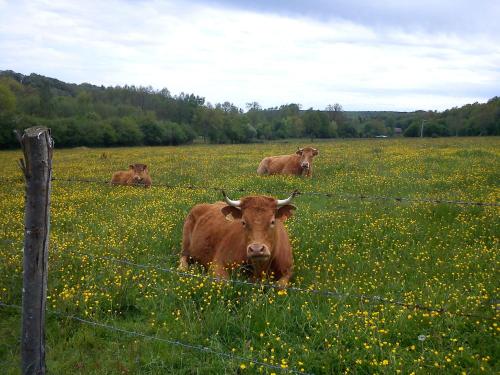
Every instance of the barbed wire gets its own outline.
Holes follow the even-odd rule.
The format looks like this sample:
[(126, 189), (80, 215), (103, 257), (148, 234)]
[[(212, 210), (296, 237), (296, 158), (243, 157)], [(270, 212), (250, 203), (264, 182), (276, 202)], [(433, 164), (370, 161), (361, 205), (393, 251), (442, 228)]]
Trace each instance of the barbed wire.
[[(396, 196), (359, 194), (341, 193), (314, 191), (297, 191), (299, 195), (324, 196), (330, 198), (335, 198), (365, 200), (381, 200), (398, 202), (444, 204), (471, 206), (500, 207), (500, 202), (494, 202), (469, 201), (437, 198), (413, 198)], [(163, 183), (155, 183), (150, 187), (157, 188), (180, 189), (196, 190), (215, 191), (219, 192), (223, 190), (246, 193), (252, 193), (256, 191), (243, 188), (226, 189), (222, 187), (208, 186), (199, 186), (190, 184), (178, 185)], [(68, 178), (63, 178), (53, 177), (52, 181), (60, 182), (97, 184), (112, 185), (109, 181), (88, 179)], [(291, 192), (279, 191), (274, 191), (266, 189), (261, 189), (261, 193), (272, 194), (288, 194)], [(22, 182), (22, 180), (11, 180), (1, 178), (0, 182)], [(132, 183), (131, 186), (145, 187), (140, 183)]]
[[(418, 303), (410, 303), (396, 300), (392, 298), (366, 294), (334, 291), (330, 290), (316, 289), (312, 287), (282, 286), (268, 282), (257, 283), (253, 282), (235, 279), (226, 279), (204, 274), (199, 274), (182, 271), (174, 268), (162, 267), (150, 264), (145, 264), (133, 262), (126, 259), (121, 259), (105, 256), (92, 254), (80, 251), (72, 251), (69, 253), (57, 250), (56, 254), (73, 255), (83, 258), (86, 257), (96, 259), (104, 260), (119, 264), (123, 264), (128, 266), (143, 269), (154, 269), (159, 271), (176, 275), (182, 277), (194, 278), (206, 280), (213, 282), (248, 286), (252, 288), (263, 289), (267, 288), (271, 289), (314, 294), (326, 297), (341, 299), (354, 298), (366, 303), (378, 303), (401, 306), (409, 310), (418, 310), (438, 313), (439, 314), (447, 314), (450, 316), (458, 316), (470, 318), (475, 318), (483, 320), (496, 320), (496, 318), (472, 313), (468, 313), (450, 310), (446, 309), (448, 308), (425, 305)], [(169, 259), (179, 255), (172, 254), (167, 257)]]
[(417, 303), (410, 303), (399, 301), (389, 298), (376, 295), (371, 295), (355, 293), (345, 293), (334, 291), (317, 289), (310, 287), (303, 288), (295, 286), (288, 286), (284, 287), (269, 282), (257, 283), (235, 279), (225, 279), (203, 274), (197, 274), (186, 272), (171, 268), (155, 266), (155, 265), (135, 263), (128, 260), (90, 254), (82, 252), (72, 252), (70, 253), (82, 257), (106, 260), (115, 263), (124, 264), (128, 266), (144, 269), (154, 269), (162, 272), (174, 274), (183, 277), (197, 278), (215, 282), (229, 283), (248, 286), (254, 288), (262, 289), (269, 288), (271, 289), (314, 294), (339, 299), (355, 298), (365, 302), (386, 304), (400, 306), (410, 310), (419, 310), (441, 314), (447, 314), (451, 316), (458, 316), (470, 318), (475, 318), (483, 320), (495, 320), (495, 318), (468, 312), (464, 313), (456, 311), (451, 311), (443, 307), (438, 307), (428, 306)]
[[(480, 315), (448, 311), (447, 309), (427, 306), (419, 304), (412, 304), (383, 297), (360, 294), (344, 293), (326, 290), (319, 290), (312, 288), (288, 287), (284, 288), (270, 283), (262, 283), (258, 284), (241, 280), (231, 279), (225, 280), (210, 276), (193, 274), (173, 269), (135, 263), (126, 260), (81, 253), (80, 256), (85, 256), (103, 259), (136, 267), (153, 269), (176, 274), (180, 276), (205, 278), (206, 279), (219, 282), (227, 282), (244, 285), (256, 286), (260, 288), (264, 287), (317, 294), (329, 297), (343, 298), (352, 297), (375, 302), (397, 305), (410, 309), (416, 309), (439, 313), (484, 319), (492, 319)], [(320, 192), (298, 192), (298, 194), (305, 195), (323, 195), (331, 197), (335, 196), (351, 198), (394, 200), (400, 202), (404, 201), (413, 202), (461, 204), (489, 206), (500, 206), (500, 203), (472, 202), (434, 199), (415, 199), (399, 197), (358, 195), (351, 194), (333, 195), (335, 194)], [(186, 185), (182, 186), (169, 184), (156, 184), (155, 187), (176, 188), (185, 188), (195, 190), (208, 190), (221, 191), (222, 189), (218, 187), (202, 187), (191, 185)], [(101, 184), (111, 185), (109, 181), (86, 179), (79, 179), (55, 178), (54, 176), (53, 181)], [(248, 192), (248, 190), (241, 188), (232, 191)], [(270, 190), (264, 192), (274, 194)], [(5, 180), (0, 178), (0, 181)]]
[(500, 203), (492, 202), (463, 201), (457, 200), (451, 200), (435, 198), (414, 198), (402, 197), (382, 196), (376, 195), (354, 194), (346, 194), (344, 193), (337, 195), (331, 193), (315, 192), (305, 192), (303, 193), (299, 192), (299, 194), (314, 195), (323, 195), (328, 197), (332, 197), (336, 196), (347, 199), (352, 198), (372, 200), (383, 200), (399, 202), (420, 203), (448, 204), (462, 205), (479, 206), (483, 206), (500, 207)]
[[(69, 315), (58, 311), (46, 309), (46, 311), (51, 314), (64, 318), (71, 319), (86, 324), (129, 335), (170, 344), (176, 346), (211, 354), (229, 359), (235, 361), (246, 362), (271, 369), (294, 374), (305, 375), (313, 375), (293, 368), (285, 368), (280, 366), (267, 363), (252, 358), (248, 358), (224, 352), (218, 351), (202, 345), (190, 344), (177, 340), (163, 338), (156, 336), (152, 336), (141, 332), (131, 331), (103, 323), (85, 319), (74, 315)], [(22, 310), (22, 306), (18, 305), (4, 303), (0, 301), (0, 306), (19, 309)]]
[[(317, 195), (329, 197), (335, 197), (352, 199), (353, 198), (359, 199), (380, 200), (392, 200), (398, 202), (403, 202), (426, 203), (467, 205), (500, 207), (500, 203), (492, 202), (477, 202), (471, 201), (451, 200), (432, 198), (419, 198), (397, 197), (378, 195), (354, 194), (323, 192), (313, 191), (298, 191), (298, 195)], [(176, 185), (162, 183), (153, 185), (162, 188), (185, 188), (191, 190), (212, 190), (220, 192), (225, 189), (222, 187), (209, 186), (203, 187), (190, 184), (184, 185)], [(110, 184), (110, 181), (83, 180), (67, 179), (53, 178), (54, 181), (76, 182), (93, 183)], [(280, 192), (263, 189), (262, 192), (270, 194), (289, 194), (289, 192), (279, 191)], [(242, 192), (252, 192), (254, 191), (242, 188), (236, 188), (231, 191)], [(131, 184), (138, 186), (144, 186), (141, 184)]]

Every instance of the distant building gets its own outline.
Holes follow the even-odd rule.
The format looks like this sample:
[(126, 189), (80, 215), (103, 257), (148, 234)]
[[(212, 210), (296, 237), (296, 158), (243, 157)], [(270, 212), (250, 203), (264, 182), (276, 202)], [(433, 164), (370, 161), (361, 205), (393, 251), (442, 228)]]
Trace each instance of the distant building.
[(397, 127), (395, 128), (394, 129), (394, 135), (402, 135), (403, 131), (402, 132), (402, 128)]

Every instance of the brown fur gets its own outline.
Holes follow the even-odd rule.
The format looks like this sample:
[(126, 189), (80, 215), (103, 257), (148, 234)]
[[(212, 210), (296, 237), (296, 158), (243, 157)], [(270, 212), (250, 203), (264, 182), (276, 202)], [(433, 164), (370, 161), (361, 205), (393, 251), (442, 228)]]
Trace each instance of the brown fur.
[[(272, 156), (264, 158), (260, 163), (256, 173), (261, 175), (270, 174), (282, 174), (312, 177), (313, 162), (313, 158), (319, 154), (317, 149), (310, 147), (307, 147), (297, 150), (295, 154), (290, 155)], [(304, 166), (308, 164), (308, 168)]]
[(118, 171), (114, 173), (110, 182), (112, 185), (143, 186), (146, 188), (151, 187), (152, 181), (148, 171), (147, 165), (143, 164), (132, 164), (134, 165), (129, 165), (129, 169), (126, 171)]
[[(292, 274), (293, 266), (292, 250), (286, 230), (282, 222), (291, 216), (295, 207), (291, 205), (286, 205), (278, 209), (274, 198), (262, 196), (252, 196), (241, 199), (241, 208), (232, 207), (223, 202), (217, 202), (213, 204), (199, 204), (193, 207), (185, 221), (183, 231), (183, 250), (181, 256), (179, 268), (185, 270), (191, 261), (198, 262), (206, 268), (210, 267), (217, 277), (227, 278), (229, 269), (238, 265), (249, 264), (253, 267), (253, 279), (258, 279), (264, 275), (268, 276), (272, 274), (280, 286), (286, 286)], [(253, 257), (249, 248), (262, 246), (268, 253), (269, 257)]]

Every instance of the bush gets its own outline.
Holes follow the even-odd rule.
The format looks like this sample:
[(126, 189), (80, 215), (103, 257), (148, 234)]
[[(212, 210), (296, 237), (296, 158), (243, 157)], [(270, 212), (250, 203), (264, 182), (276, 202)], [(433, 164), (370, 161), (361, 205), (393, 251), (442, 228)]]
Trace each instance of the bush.
[(0, 148), (13, 148), (19, 146), (16, 138), (14, 132), (16, 128), (16, 123), (15, 118), (13, 114), (5, 113), (0, 113)]
[(118, 145), (127, 146), (142, 145), (144, 136), (138, 124), (134, 119), (129, 117), (119, 118), (112, 119), (110, 123), (111, 127), (115, 130), (117, 138), (116, 143)]

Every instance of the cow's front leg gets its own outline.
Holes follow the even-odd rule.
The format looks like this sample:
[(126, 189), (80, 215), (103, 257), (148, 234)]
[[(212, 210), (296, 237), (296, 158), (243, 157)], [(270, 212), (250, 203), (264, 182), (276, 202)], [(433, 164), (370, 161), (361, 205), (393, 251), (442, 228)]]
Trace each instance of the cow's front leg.
[(180, 259), (180, 262), (178, 268), (179, 271), (188, 271), (189, 266), (188, 257), (184, 255), (182, 255)]
[(225, 280), (229, 279), (229, 275), (225, 266), (221, 264), (212, 264), (210, 267), (210, 272), (218, 279)]
[(290, 279), (292, 275), (292, 273), (291, 271), (287, 271), (276, 283), (278, 287), (278, 288), (283, 289), (287, 287)]

